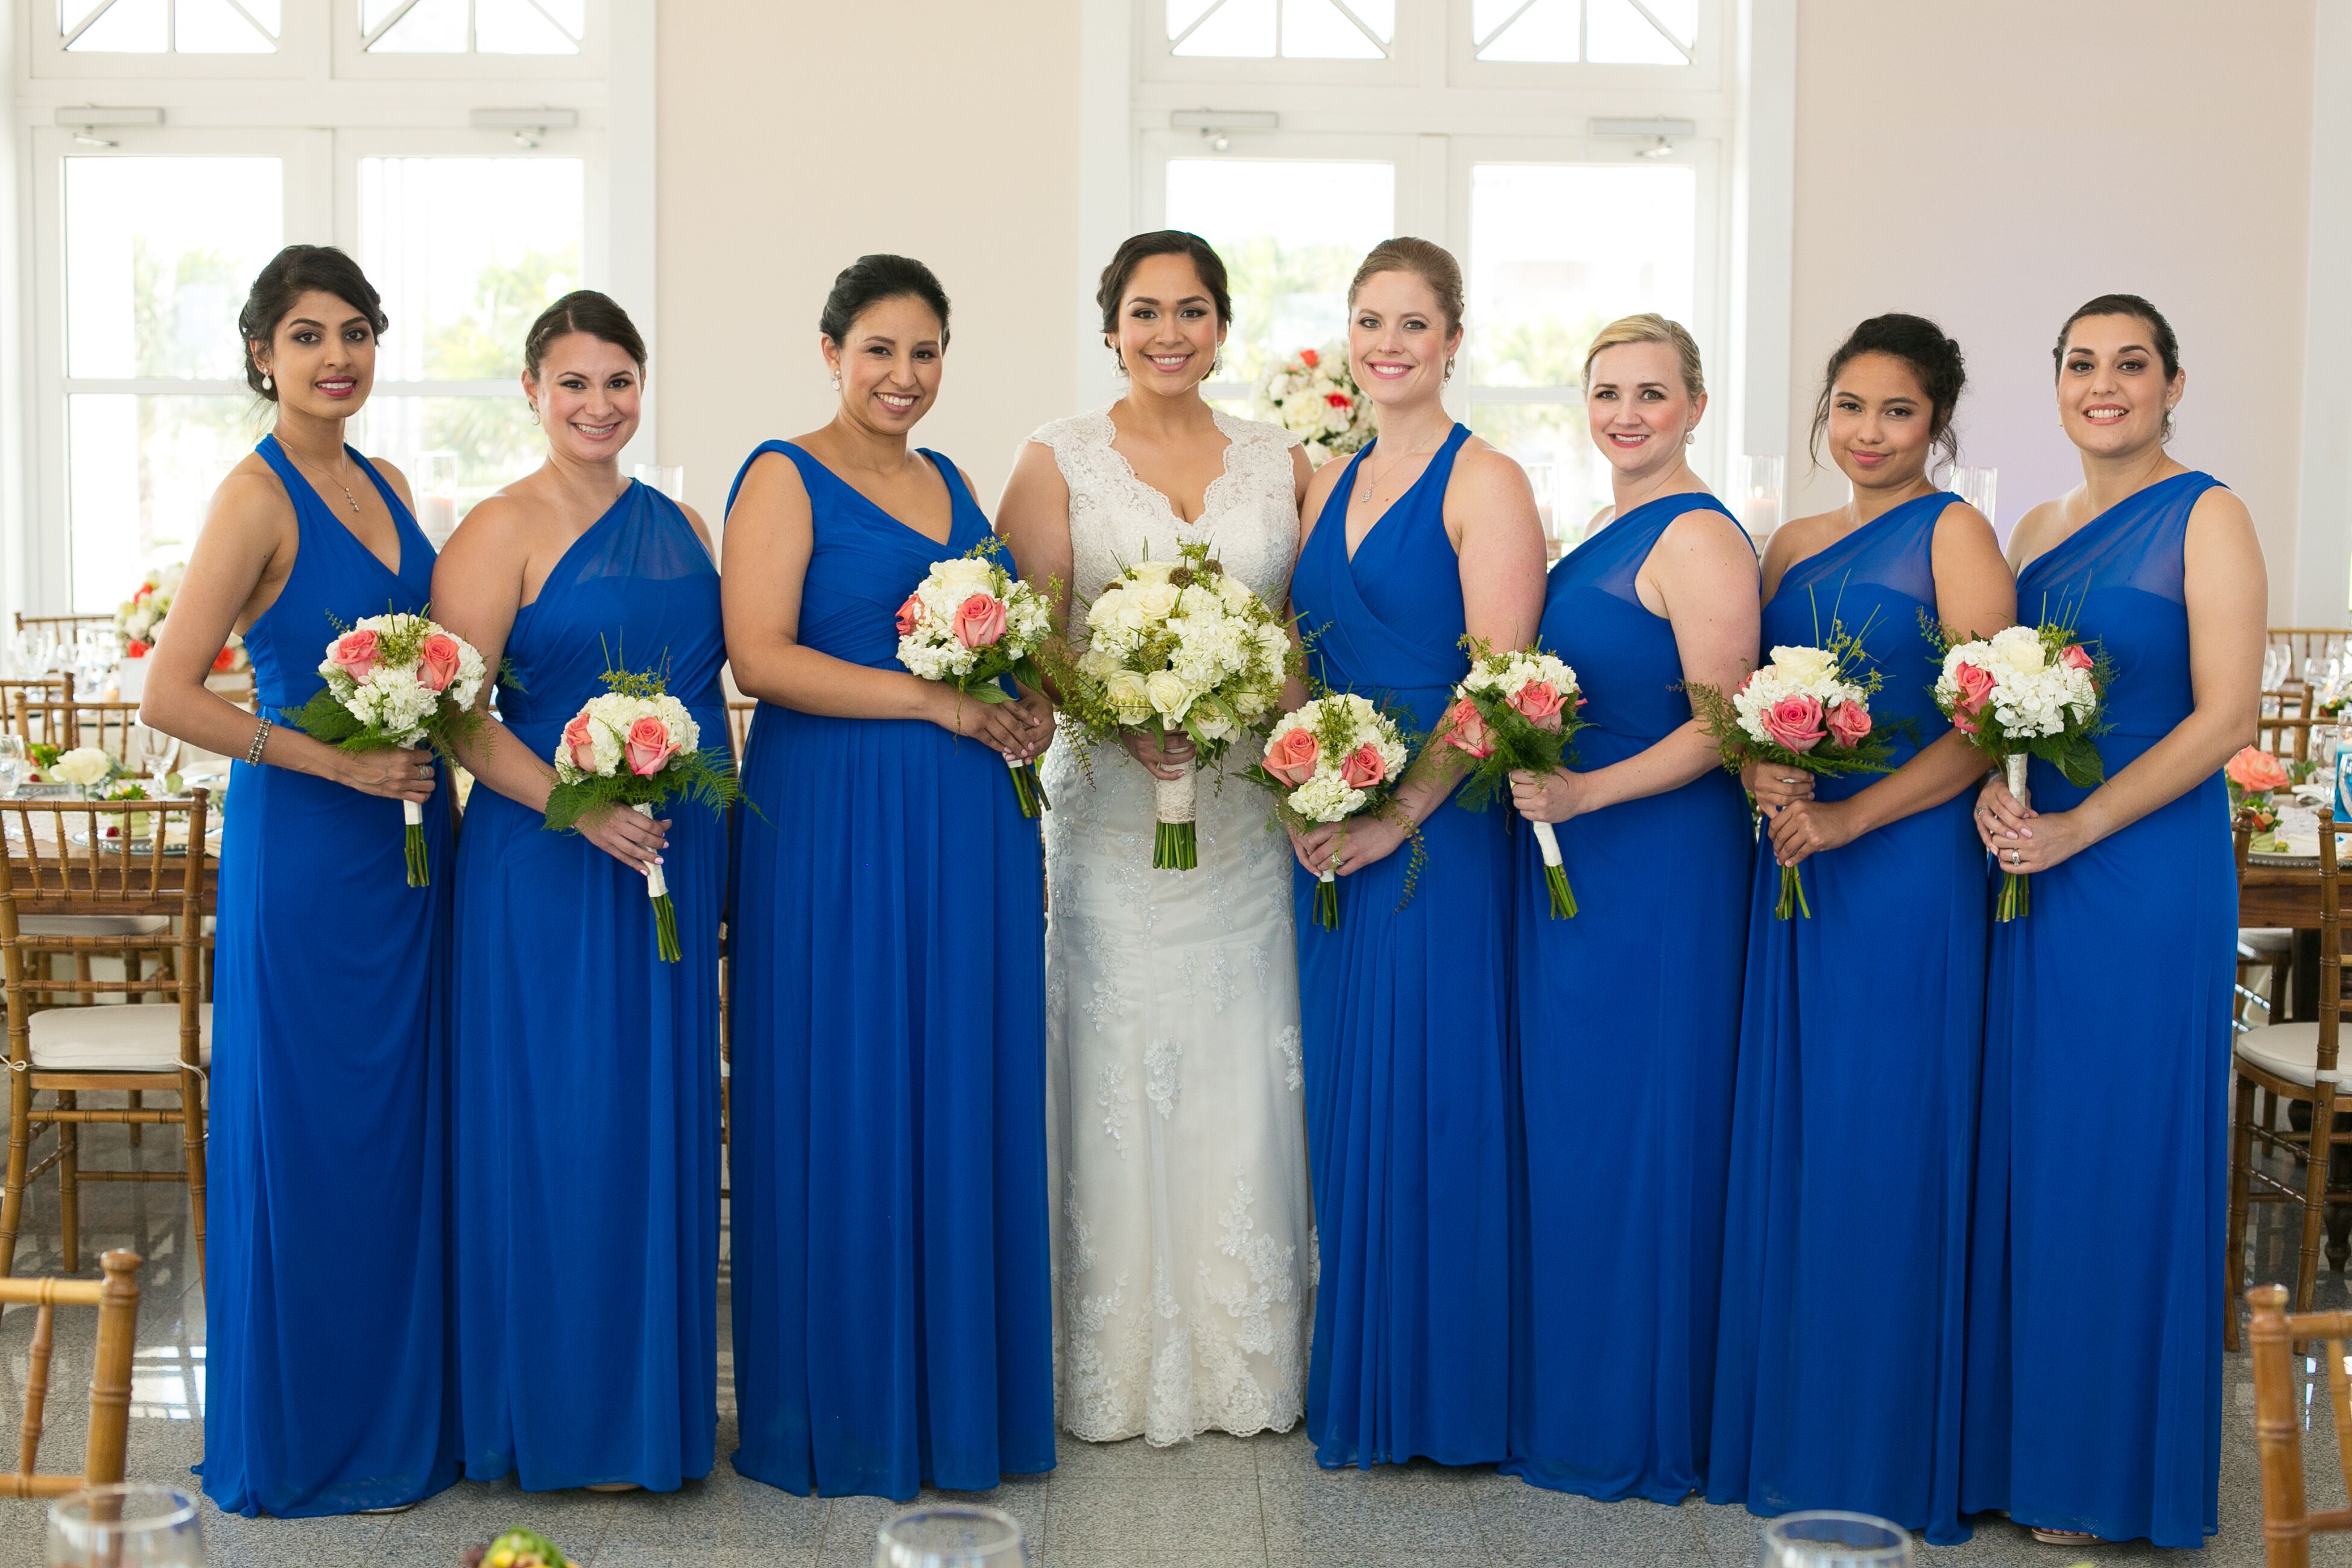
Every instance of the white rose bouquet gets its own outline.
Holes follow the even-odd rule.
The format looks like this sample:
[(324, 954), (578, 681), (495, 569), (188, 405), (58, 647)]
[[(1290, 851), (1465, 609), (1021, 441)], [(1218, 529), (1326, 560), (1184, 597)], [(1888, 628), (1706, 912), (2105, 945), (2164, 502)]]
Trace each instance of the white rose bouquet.
[[(938, 563), (897, 611), (898, 659), (921, 679), (951, 683), (963, 694), (985, 704), (1012, 700), (999, 682), (1007, 676), (1034, 690), (1045, 690), (1045, 680), (1035, 657), (1052, 631), (1052, 614), (1045, 598), (1028, 584), (1013, 578), (998, 559), (1004, 547), (993, 535), (962, 557)], [(1006, 759), (1023, 816), (1034, 819), (1050, 806), (1033, 763)]]
[(185, 574), (185, 563), (174, 563), (149, 570), (131, 598), (120, 604), (113, 621), (127, 658), (142, 658), (151, 650)]
[[(1410, 739), (1398, 722), (1368, 700), (1356, 694), (1326, 692), (1281, 718), (1269, 734), (1263, 757), (1245, 776), (1275, 792), (1277, 815), (1291, 825), (1338, 823), (1364, 813), (1384, 813), (1412, 756)], [(1338, 929), (1339, 913), (1336, 869), (1328, 866), (1319, 870), (1314, 918), (1322, 929)], [(1418, 833), (1413, 833), (1413, 859), (1408, 870), (1407, 897), (1424, 854)]]
[(1050, 673), (1061, 696), (1063, 710), (1091, 739), (1108, 742), (1125, 729), (1150, 730), (1164, 737), (1181, 731), (1196, 748), (1197, 757), (1176, 781), (1156, 780), (1155, 868), (1191, 869), (1197, 865), (1194, 765), (1214, 763), (1238, 736), (1259, 727), (1276, 705), (1294, 655), (1284, 623), (1242, 582), (1225, 572), (1204, 544), (1185, 544), (1175, 561), (1146, 560), (1112, 581), (1084, 612), (1088, 647), (1074, 658), (1055, 658)]
[[(1444, 739), (1475, 763), (1458, 796), (1464, 807), (1476, 811), (1507, 789), (1511, 772), (1549, 774), (1573, 758), (1569, 741), (1584, 724), (1576, 715), (1583, 700), (1574, 670), (1538, 645), (1521, 650), (1496, 654), (1484, 641), (1464, 637), (1474, 659), (1440, 725)], [(1530, 823), (1543, 859), (1551, 918), (1571, 918), (1578, 913), (1551, 823)]]
[(1271, 371), (1260, 387), (1258, 399), (1263, 412), (1300, 438), (1312, 464), (1318, 467), (1331, 457), (1350, 455), (1366, 444), (1373, 433), (1371, 405), (1353, 379), (1345, 342), (1335, 342), (1321, 348), (1302, 349)]
[[(478, 731), (485, 720), (478, 706), (487, 671), (478, 650), (421, 614), (391, 613), (363, 618), (332, 639), (318, 669), (326, 683), (303, 707), (284, 716), (286, 724), (345, 751), (412, 750), (424, 743), (454, 762), (454, 743)], [(430, 882), (420, 803), (404, 800), (408, 886), (422, 887)]]
[[(2104, 763), (2093, 741), (2102, 731), (2102, 697), (2114, 677), (2113, 662), (2077, 641), (2071, 621), (2010, 626), (1988, 638), (1955, 642), (1923, 614), (1923, 628), (1942, 654), (1941, 672), (1934, 691), (1938, 708), (1973, 745), (2001, 764), (2009, 791), (2022, 804), (2028, 803), (2028, 759), (2038, 754), (2070, 782), (2088, 788), (2104, 780)], [(2005, 871), (1994, 917), (2003, 922), (2031, 912), (2028, 879)]]
[[(740, 798), (740, 784), (727, 752), (699, 748), (699, 728), (682, 701), (668, 694), (659, 673), (608, 670), (602, 678), (608, 690), (588, 701), (565, 725), (551, 761), (559, 782), (550, 792), (543, 825), (551, 831), (572, 831), (589, 811), (610, 805), (628, 808), (650, 819), (672, 795), (685, 795), (718, 814)], [(675, 909), (658, 863), (646, 868), (647, 895), (654, 902), (658, 958), (666, 962), (680, 961)]]

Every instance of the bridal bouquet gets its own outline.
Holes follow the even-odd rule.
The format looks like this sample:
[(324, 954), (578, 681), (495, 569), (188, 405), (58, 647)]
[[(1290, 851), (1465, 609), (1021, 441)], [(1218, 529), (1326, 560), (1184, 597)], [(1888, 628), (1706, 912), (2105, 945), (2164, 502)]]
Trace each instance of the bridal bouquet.
[[(950, 683), (964, 695), (987, 704), (1011, 700), (999, 682), (1006, 675), (1037, 691), (1046, 684), (1034, 658), (1051, 630), (1051, 614), (1044, 597), (1028, 584), (1013, 578), (997, 559), (1004, 546), (992, 535), (964, 556), (938, 563), (897, 611), (898, 659), (921, 679)], [(1033, 763), (1007, 760), (1022, 814), (1033, 819), (1050, 807)]]
[[(1736, 773), (1750, 761), (1825, 775), (1890, 772), (1891, 740), (1874, 730), (1868, 701), (1883, 684), (1878, 671), (1870, 668), (1860, 640), (1833, 619), (1826, 644), (1773, 647), (1768, 664), (1751, 673), (1732, 694), (1696, 682), (1686, 686), (1696, 718), (1717, 744), (1727, 768)], [(1797, 867), (1783, 866), (1776, 916), (1787, 920), (1793, 909), (1811, 918)]]
[[(478, 731), (485, 719), (477, 703), (486, 679), (480, 652), (422, 614), (392, 613), (363, 618), (331, 640), (319, 670), (326, 684), (300, 709), (286, 715), (284, 722), (326, 743), (354, 752), (430, 745), (435, 752), (454, 760), (453, 743)], [(404, 800), (408, 886), (422, 887), (429, 883), (421, 804)]]
[[(1244, 776), (1276, 792), (1276, 812), (1289, 826), (1338, 823), (1362, 813), (1383, 814), (1411, 757), (1408, 741), (1400, 725), (1363, 696), (1328, 692), (1281, 718), (1269, 735), (1262, 759)], [(1339, 927), (1339, 899), (1335, 868), (1319, 868), (1315, 913), (1317, 924), (1328, 931)], [(1417, 868), (1423, 851), (1415, 834), (1413, 869)]]
[[(2038, 626), (2012, 626), (1987, 638), (1953, 643), (1932, 623), (1925, 629), (1942, 653), (1942, 670), (1934, 690), (1937, 707), (1975, 747), (2001, 763), (2008, 789), (2022, 805), (2028, 803), (2028, 758), (2040, 755), (2073, 784), (2087, 787), (2102, 782), (2105, 768), (2093, 739), (2101, 731), (2101, 699), (2113, 676), (2113, 664), (2076, 641), (2072, 624), (2054, 622)], [(2031, 912), (2028, 879), (2004, 871), (1994, 918), (2003, 922)]]
[[(626, 807), (650, 819), (672, 795), (684, 795), (719, 814), (740, 796), (740, 784), (725, 752), (699, 749), (699, 728), (681, 701), (667, 693), (659, 673), (608, 670), (602, 679), (609, 690), (589, 700), (564, 726), (552, 761), (558, 782), (549, 794), (544, 826), (552, 831), (572, 830), (586, 813), (607, 805)], [(680, 960), (675, 909), (659, 864), (646, 871), (647, 893), (654, 904), (658, 957), (667, 963)]]
[(1331, 457), (1351, 455), (1370, 440), (1373, 432), (1370, 405), (1352, 378), (1345, 342), (1334, 342), (1320, 349), (1304, 348), (1275, 367), (1259, 388), (1259, 403), (1275, 422), (1299, 437), (1311, 462), (1318, 467)]
[(1243, 582), (1225, 572), (1205, 544), (1184, 544), (1176, 561), (1148, 560), (1123, 571), (1086, 610), (1088, 650), (1052, 671), (1066, 713), (1091, 739), (1107, 742), (1127, 728), (1188, 736), (1198, 754), (1176, 780), (1155, 780), (1157, 829), (1152, 867), (1190, 870), (1197, 866), (1195, 766), (1214, 763), (1242, 731), (1255, 727), (1276, 705), (1293, 655), (1284, 623)]
[[(1461, 805), (1475, 811), (1508, 789), (1510, 773), (1550, 773), (1574, 756), (1568, 742), (1584, 724), (1575, 716), (1583, 700), (1574, 670), (1538, 645), (1524, 650), (1496, 654), (1482, 639), (1463, 638), (1474, 659), (1439, 727), (1445, 742), (1473, 760), (1475, 766), (1462, 785)], [(1531, 822), (1543, 862), (1551, 918), (1573, 917), (1579, 911), (1566, 876), (1553, 824)]]

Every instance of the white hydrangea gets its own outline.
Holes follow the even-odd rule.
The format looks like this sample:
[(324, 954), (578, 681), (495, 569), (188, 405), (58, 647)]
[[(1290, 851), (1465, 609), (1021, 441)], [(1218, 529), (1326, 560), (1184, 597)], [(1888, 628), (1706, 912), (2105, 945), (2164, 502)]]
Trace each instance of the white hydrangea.
[(1346, 759), (1365, 744), (1371, 744), (1383, 761), (1384, 787), (1394, 787), (1410, 757), (1395, 724), (1367, 699), (1354, 693), (1337, 693), (1307, 703), (1275, 724), (1266, 742), (1270, 752), (1286, 735), (1303, 730), (1320, 736), (1335, 712), (1344, 717), (1344, 745), (1319, 750), (1312, 775), (1283, 795), (1287, 807), (1307, 820), (1325, 823), (1340, 821), (1361, 811), (1372, 797), (1371, 793), (1348, 784), (1341, 772)]
[(1990, 637), (1955, 645), (1945, 656), (1936, 690), (1939, 705), (1948, 713), (1958, 708), (1963, 692), (1958, 673), (1963, 665), (1972, 666), (1992, 678), (1993, 688), (1984, 706), (2002, 734), (2025, 739), (2063, 735), (2071, 726), (2087, 723), (2095, 713), (2098, 699), (2090, 670), (2064, 664), (2040, 628), (2016, 625)]
[[(1032, 656), (1050, 631), (1051, 615), (1041, 595), (1013, 577), (992, 557), (969, 555), (935, 563), (910, 598), (920, 613), (918, 622), (898, 636), (897, 657), (904, 667), (921, 679), (966, 683), (990, 660), (989, 669), (1001, 671), (1005, 662)], [(959, 612), (976, 595), (993, 599), (1003, 608), (1004, 628), (996, 644), (968, 647), (954, 631)]]
[(410, 748), (424, 742), (426, 723), (437, 710), (441, 697), (420, 682), (414, 668), (387, 667), (375, 668), (363, 679), (354, 683), (341, 700), (342, 705), (361, 722), (393, 738), (397, 745)]
[(552, 760), (560, 783), (575, 784), (586, 776), (614, 777), (624, 765), (629, 733), (641, 720), (650, 716), (662, 721), (670, 745), (681, 755), (700, 749), (700, 728), (682, 701), (665, 691), (646, 698), (618, 692), (607, 692), (588, 700), (575, 717), (585, 717), (593, 752), (594, 768), (585, 770), (577, 763), (567, 740), (560, 737)]

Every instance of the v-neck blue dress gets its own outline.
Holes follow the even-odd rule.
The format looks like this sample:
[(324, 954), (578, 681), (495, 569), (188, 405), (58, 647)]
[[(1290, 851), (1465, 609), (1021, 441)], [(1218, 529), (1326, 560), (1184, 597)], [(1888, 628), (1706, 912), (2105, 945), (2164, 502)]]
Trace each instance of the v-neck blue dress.
[[(1451, 1464), (1494, 1463), (1507, 1457), (1509, 1361), (1507, 1259), (1508, 1153), (1515, 1100), (1507, 1028), (1512, 876), (1507, 809), (1470, 813), (1450, 797), (1422, 826), (1428, 860), (1408, 899), (1409, 846), (1341, 880), (1341, 923), (1327, 931), (1311, 918), (1316, 879), (1295, 872), (1309, 1157), (1320, 1264), (1308, 1382), (1308, 1429), (1322, 1466), (1367, 1466), (1423, 1457)], [(1444, 527), (1444, 496), (1468, 428), (1457, 424), (1421, 476), (1347, 554), (1346, 508), (1369, 444), (1352, 460), (1304, 546), (1291, 588), (1313, 670), (1328, 687), (1393, 704), (1423, 732), (1434, 729), (1468, 663), (1458, 557)]]
[[(407, 886), (401, 804), (289, 769), (233, 763), (220, 861), (210, 1099), (204, 1489), (224, 1511), (286, 1516), (334, 1514), (413, 1502), (449, 1484), (457, 1475), (455, 1410), (446, 1342), (446, 970), (449, 954), (450, 823), (446, 779), (424, 811), (432, 884)], [(402, 541), (399, 571), (387, 568), (320, 498), (271, 436), (257, 448), (285, 485), (298, 519), (298, 555), (278, 596), (245, 634), (261, 710), (280, 719), (322, 687), (318, 667), (341, 622), (426, 607), (435, 552), (395, 492), (361, 454), (345, 448), (389, 508)]]
[[(666, 1491), (710, 1470), (715, 1451), (719, 1173), (718, 933), (725, 876), (727, 822), (705, 806), (673, 799), (663, 869), (676, 912), (680, 961), (661, 961), (645, 879), (578, 834), (547, 832), (542, 813), (478, 783), (457, 851), (454, 977), (456, 1319), (465, 1468), (472, 1480), (513, 1474), (530, 1491), (624, 1482)], [(511, 626), (499, 708), (512, 742), (544, 762), (608, 668), (658, 670), (698, 725), (702, 748), (727, 748), (719, 574), (684, 511), (659, 491), (635, 482), (571, 546)]]
[[(740, 1472), (793, 1492), (913, 1499), (921, 1486), (985, 1491), (1004, 1475), (1050, 1470), (1055, 1456), (1045, 1117), (1043, 856), (1038, 824), (1022, 816), (998, 752), (926, 721), (831, 717), (761, 703), (747, 750), (732, 932), (731, 1303)], [(967, 553), (991, 530), (951, 461), (928, 451), (952, 500), (951, 535), (941, 543), (897, 521), (796, 445), (769, 441), (751, 455), (780, 453), (797, 468), (810, 500), (814, 542), (801, 595), (798, 639), (803, 647), (874, 669), (897, 669), (895, 612), (938, 561)]]

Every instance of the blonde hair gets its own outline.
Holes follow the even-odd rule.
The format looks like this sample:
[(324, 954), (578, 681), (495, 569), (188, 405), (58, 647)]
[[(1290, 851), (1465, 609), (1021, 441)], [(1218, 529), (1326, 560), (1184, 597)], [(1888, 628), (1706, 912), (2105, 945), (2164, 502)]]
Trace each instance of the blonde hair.
[(1591, 341), (1583, 363), (1583, 381), (1589, 388), (1592, 362), (1604, 349), (1635, 343), (1653, 342), (1669, 344), (1677, 354), (1681, 374), (1687, 394), (1694, 401), (1706, 395), (1700, 352), (1691, 333), (1679, 323), (1652, 311), (1619, 318), (1601, 329)]
[(1458, 261), (1447, 249), (1433, 242), (1414, 237), (1396, 237), (1382, 241), (1367, 255), (1350, 282), (1347, 295), (1350, 308), (1358, 293), (1369, 279), (1382, 272), (1400, 271), (1414, 275), (1435, 293), (1446, 319), (1446, 334), (1448, 338), (1462, 326), (1465, 293), (1463, 276)]

